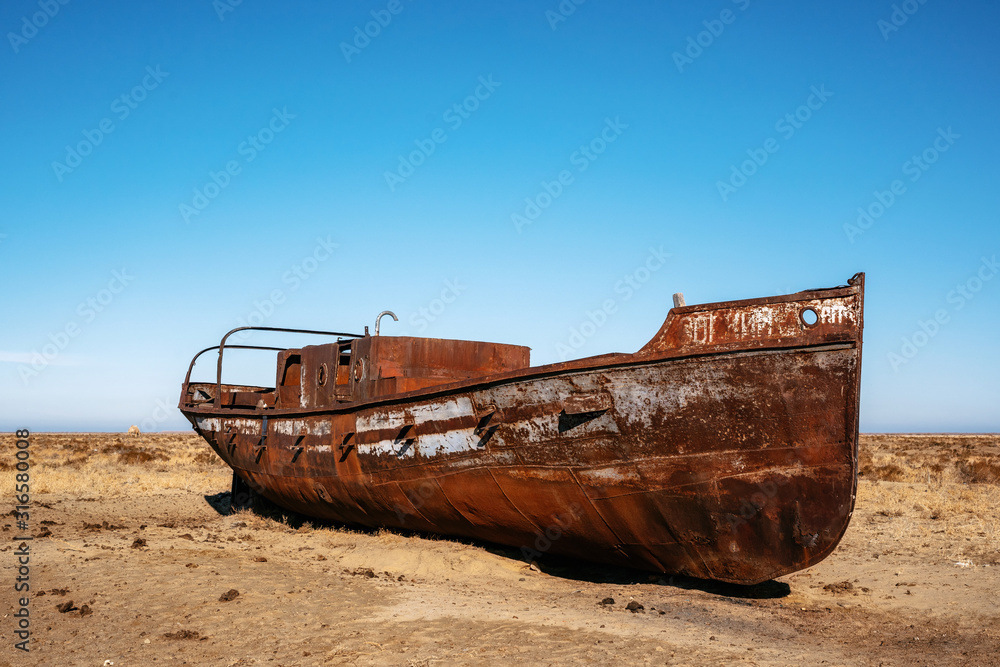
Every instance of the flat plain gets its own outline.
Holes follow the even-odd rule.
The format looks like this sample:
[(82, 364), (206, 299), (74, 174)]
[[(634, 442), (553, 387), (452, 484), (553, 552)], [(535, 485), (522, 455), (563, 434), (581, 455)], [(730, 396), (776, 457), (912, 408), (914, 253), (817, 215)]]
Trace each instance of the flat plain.
[[(196, 435), (176, 433), (146, 435), (57, 433), (31, 435), (30, 653), (14, 649), (18, 534), (17, 519), (4, 508), (0, 584), (7, 592), (0, 601), (0, 665), (270, 665), (471, 665), (500, 661), (528, 664), (609, 663), (668, 665), (1000, 665), (1000, 435), (862, 435), (857, 506), (846, 536), (832, 555), (812, 568), (753, 587), (741, 587), (542, 557), (532, 565), (517, 550), (464, 540), (324, 524), (269, 511), (228, 513), (230, 471)], [(4, 434), (0, 451), (0, 491), (13, 511), (15, 438)]]

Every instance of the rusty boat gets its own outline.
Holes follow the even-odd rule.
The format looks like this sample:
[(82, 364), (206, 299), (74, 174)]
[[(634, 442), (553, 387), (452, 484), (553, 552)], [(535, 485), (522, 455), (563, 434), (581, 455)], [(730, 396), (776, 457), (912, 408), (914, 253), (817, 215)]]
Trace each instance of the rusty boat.
[[(684, 306), (681, 294), (651, 341), (634, 354), (609, 354), (531, 368), (528, 347), (505, 344), (399, 336), (361, 334), (263, 327), (253, 329), (328, 337), (322, 343), (293, 349), (226, 343), (238, 328), (191, 360), (178, 406), (196, 430), (234, 471), (234, 495), (247, 488), (280, 506), (308, 516), (362, 526), (407, 529), (472, 538), (520, 548), (527, 559), (549, 553), (652, 571), (751, 585), (813, 565), (832, 552), (848, 527), (855, 501), (863, 318), (864, 274), (857, 274), (844, 286), (748, 300)], [(234, 348), (277, 351), (276, 379), (273, 388), (223, 383), (223, 353)], [(191, 382), (191, 373), (200, 354), (218, 352), (215, 382)]]

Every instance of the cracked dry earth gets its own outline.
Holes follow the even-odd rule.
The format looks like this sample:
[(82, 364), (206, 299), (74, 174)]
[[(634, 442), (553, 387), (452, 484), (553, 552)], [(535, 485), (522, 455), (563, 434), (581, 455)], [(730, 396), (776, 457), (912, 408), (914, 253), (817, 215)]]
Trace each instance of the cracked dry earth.
[[(750, 589), (545, 558), (532, 567), (514, 550), (456, 540), (277, 520), (249, 512), (226, 515), (228, 471), (216, 461), (140, 460), (108, 466), (126, 492), (96, 489), (87, 469), (80, 467), (78, 491), (53, 482), (49, 490), (33, 494), (30, 653), (13, 650), (13, 516), (2, 517), (3, 535), (0, 665), (217, 665), (228, 666), (481, 664), (500, 660), (522, 664), (607, 663), (670, 665), (1000, 665), (1000, 558), (997, 523), (1000, 507), (996, 483), (964, 483), (945, 474), (919, 482), (923, 469), (883, 442), (890, 458), (863, 461), (857, 509), (844, 541), (829, 558), (812, 568)], [(902, 482), (879, 479), (878, 466), (891, 464), (904, 470)], [(39, 435), (33, 445), (37, 451), (66, 445)], [(191, 435), (174, 435), (176, 446), (199, 447)], [(34, 472), (42, 489), (47, 468), (42, 464)], [(996, 436), (982, 446), (995, 451)], [(191, 467), (177, 482), (177, 468)]]

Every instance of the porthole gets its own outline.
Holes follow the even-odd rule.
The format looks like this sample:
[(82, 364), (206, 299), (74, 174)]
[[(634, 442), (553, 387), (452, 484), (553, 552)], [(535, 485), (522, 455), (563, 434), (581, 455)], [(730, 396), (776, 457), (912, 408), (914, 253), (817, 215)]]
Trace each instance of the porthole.
[(810, 307), (800, 310), (800, 320), (805, 327), (813, 327), (818, 323), (819, 317), (816, 311)]

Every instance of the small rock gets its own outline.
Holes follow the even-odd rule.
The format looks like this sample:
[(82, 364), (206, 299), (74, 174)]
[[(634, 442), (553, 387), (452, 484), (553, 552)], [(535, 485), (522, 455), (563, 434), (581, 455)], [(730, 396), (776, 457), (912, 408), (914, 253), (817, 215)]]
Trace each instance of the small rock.
[(200, 636), (198, 632), (184, 629), (171, 633), (166, 633), (162, 636), (167, 639), (183, 640), (190, 639), (196, 639)]
[(637, 613), (640, 611), (644, 610), (644, 606), (637, 602), (633, 600), (632, 602), (631, 600), (625, 608), (633, 613)]
[(141, 538), (136, 538), (132, 544), (130, 548), (137, 549), (146, 547), (147, 543), (145, 539)]
[(224, 602), (231, 601), (235, 599), (239, 596), (239, 592), (235, 589), (231, 589), (220, 596), (219, 601)]
[(253, 559), (254, 562), (267, 562), (267, 558), (262, 556), (258, 556)]
[(73, 604), (71, 600), (64, 603), (56, 605), (56, 609), (61, 613), (66, 613), (76, 609)]
[(87, 604), (83, 604), (80, 609), (80, 616), (85, 617), (93, 614), (92, 609)]
[(194, 540), (193, 536), (190, 534), (185, 534), (178, 536), (180, 539), (184, 539), (192, 541)]
[(606, 597), (598, 604), (606, 606), (609, 605), (613, 605), (616, 603), (615, 602), (614, 598), (610, 597)]

